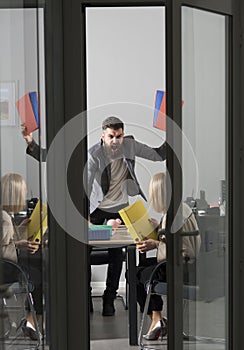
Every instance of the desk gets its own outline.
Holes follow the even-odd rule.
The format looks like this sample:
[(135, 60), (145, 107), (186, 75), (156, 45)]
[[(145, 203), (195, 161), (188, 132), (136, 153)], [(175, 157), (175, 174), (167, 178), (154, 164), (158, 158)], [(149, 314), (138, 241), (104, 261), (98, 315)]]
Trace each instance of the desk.
[(127, 247), (127, 263), (128, 269), (127, 274), (127, 278), (129, 289), (128, 298), (129, 320), (129, 345), (137, 345), (138, 338), (137, 325), (137, 309), (136, 286), (136, 246), (134, 242), (129, 234), (126, 229), (122, 229), (118, 228), (112, 236), (110, 240), (103, 240), (89, 241), (89, 244), (93, 246), (108, 248), (119, 247)]

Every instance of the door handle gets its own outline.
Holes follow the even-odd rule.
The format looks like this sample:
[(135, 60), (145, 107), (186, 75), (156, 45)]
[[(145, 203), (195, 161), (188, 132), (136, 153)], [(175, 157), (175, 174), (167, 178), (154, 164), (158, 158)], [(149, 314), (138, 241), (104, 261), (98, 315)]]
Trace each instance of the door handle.
[(183, 236), (195, 236), (199, 235), (199, 230), (195, 230), (193, 231), (185, 232), (181, 232), (180, 235)]
[[(195, 236), (199, 235), (200, 231), (199, 233), (199, 230), (195, 230), (193, 231), (188, 231), (190, 232), (186, 231), (188, 232), (184, 231), (183, 233), (183, 231), (179, 234), (182, 236)], [(159, 229), (158, 232), (158, 236), (166, 236), (166, 230), (164, 229)]]

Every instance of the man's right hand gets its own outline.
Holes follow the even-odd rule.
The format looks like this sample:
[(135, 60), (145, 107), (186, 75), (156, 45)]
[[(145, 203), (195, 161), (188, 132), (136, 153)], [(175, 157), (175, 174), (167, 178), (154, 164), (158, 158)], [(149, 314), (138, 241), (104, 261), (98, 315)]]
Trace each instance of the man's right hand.
[(23, 138), (26, 140), (27, 144), (30, 144), (33, 140), (32, 134), (31, 133), (29, 134), (26, 133), (26, 128), (25, 124), (21, 124), (21, 130)]

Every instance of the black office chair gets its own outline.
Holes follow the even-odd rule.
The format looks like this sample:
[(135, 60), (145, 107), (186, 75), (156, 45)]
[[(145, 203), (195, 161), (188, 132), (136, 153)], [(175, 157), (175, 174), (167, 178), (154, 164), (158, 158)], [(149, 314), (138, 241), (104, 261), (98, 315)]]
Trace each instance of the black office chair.
[[(186, 257), (183, 260), (184, 284), (183, 285), (183, 315), (185, 320), (188, 319), (189, 302), (192, 301), (197, 302), (195, 301), (201, 300), (199, 290), (200, 292), (200, 288), (196, 281), (196, 266), (197, 260), (189, 262), (190, 259)], [(145, 344), (143, 336), (145, 329), (147, 313), (150, 299), (151, 295), (155, 294), (162, 296), (167, 296), (167, 283), (165, 282), (158, 281), (155, 277), (158, 271), (163, 264), (165, 264), (165, 261), (161, 261), (163, 262), (158, 263), (154, 269), (146, 286), (147, 296), (143, 313), (139, 332), (138, 343), (141, 349), (142, 350), (148, 347), (148, 340)], [(207, 337), (192, 335), (189, 334), (189, 329), (183, 332), (183, 339), (186, 341), (195, 341), (207, 343), (225, 343), (225, 339), (219, 338)], [(185, 327), (187, 322), (184, 322)]]
[[(90, 264), (93, 265), (101, 265), (108, 264), (109, 262), (109, 260), (108, 249), (97, 247), (93, 247), (90, 256)], [(125, 293), (125, 297), (122, 297), (124, 296), (118, 294), (116, 297), (117, 298), (121, 300), (126, 311), (128, 309), (127, 294), (127, 283), (126, 281)], [(126, 272), (127, 270), (127, 253), (126, 248), (122, 248), (122, 260), (125, 262), (126, 266)], [(100, 298), (103, 296), (99, 295), (92, 295), (93, 298)]]
[(30, 347), (27, 348), (25, 344), (25, 349), (38, 349), (40, 345), (40, 334), (32, 297), (31, 292), (33, 289), (33, 285), (29, 282), (23, 269), (18, 264), (8, 260), (0, 259), (0, 315), (4, 321), (0, 336), (7, 344), (13, 346), (16, 340), (19, 342), (22, 336), (22, 331), (21, 327), (25, 318), (25, 307), (27, 303), (33, 318), (37, 332), (38, 338), (36, 341), (30, 341)]

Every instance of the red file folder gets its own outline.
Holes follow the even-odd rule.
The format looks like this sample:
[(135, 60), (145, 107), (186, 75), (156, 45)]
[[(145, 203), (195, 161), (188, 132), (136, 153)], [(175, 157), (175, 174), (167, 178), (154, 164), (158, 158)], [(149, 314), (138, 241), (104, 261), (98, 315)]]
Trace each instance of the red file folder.
[[(162, 90), (156, 90), (155, 99), (154, 115), (153, 122), (153, 127), (166, 131), (166, 92)], [(184, 103), (184, 102), (182, 99), (182, 107)]]
[(16, 102), (16, 106), (19, 113), (19, 115), (23, 124), (25, 124), (26, 130), (26, 134), (30, 134), (33, 131), (39, 128), (39, 118), (38, 113), (39, 113), (37, 92), (29, 92), (31, 93), (27, 93)]

